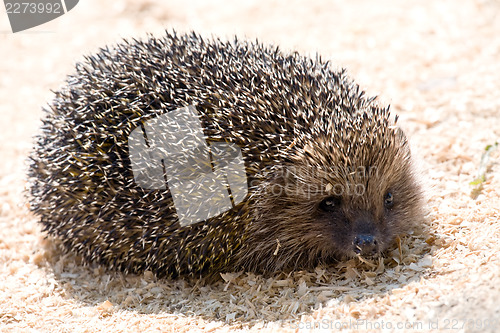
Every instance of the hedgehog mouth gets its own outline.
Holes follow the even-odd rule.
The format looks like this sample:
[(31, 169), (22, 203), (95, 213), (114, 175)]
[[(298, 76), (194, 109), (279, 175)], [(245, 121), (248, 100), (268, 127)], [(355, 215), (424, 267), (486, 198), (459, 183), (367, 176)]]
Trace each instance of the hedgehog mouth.
[(382, 255), (382, 251), (378, 250), (378, 249), (368, 253), (367, 252), (363, 252), (359, 247), (354, 247), (350, 252), (350, 256), (353, 257), (361, 257), (367, 259), (375, 259), (381, 256)]
[(319, 262), (322, 262), (326, 264), (329, 263), (329, 264), (334, 263), (345, 262), (353, 259), (357, 259), (361, 262), (370, 262), (372, 263), (384, 257), (384, 252), (378, 252), (370, 256), (366, 255), (362, 255), (358, 254), (353, 251), (343, 252), (338, 251), (334, 253), (319, 259)]
[(363, 254), (355, 253), (353, 250), (353, 257), (355, 257), (359, 259), (370, 260), (375, 260), (383, 256), (383, 253), (381, 252), (377, 252), (373, 254), (367, 255), (368, 254)]

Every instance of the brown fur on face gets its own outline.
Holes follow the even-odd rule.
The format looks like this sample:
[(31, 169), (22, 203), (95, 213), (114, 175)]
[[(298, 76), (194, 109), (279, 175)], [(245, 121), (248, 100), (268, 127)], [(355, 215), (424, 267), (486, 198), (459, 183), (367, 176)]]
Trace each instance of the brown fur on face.
[[(239, 265), (258, 271), (271, 271), (304, 267), (311, 267), (334, 258), (352, 257), (358, 254), (369, 257), (379, 255), (393, 243), (397, 235), (405, 234), (422, 217), (419, 187), (413, 173), (409, 147), (406, 138), (400, 129), (387, 122), (381, 126), (366, 118), (364, 123), (356, 125), (356, 118), (346, 119), (351, 131), (340, 140), (343, 134), (336, 132), (328, 132), (296, 146), (289, 163), (274, 168), (266, 174), (255, 197), (255, 219), (247, 228), (248, 239), (241, 252)], [(373, 243), (368, 253), (360, 253), (359, 240), (370, 239)], [(324, 200), (333, 201), (333, 207), (325, 212)], [(392, 196), (392, 203), (387, 205), (384, 201), (389, 192)]]

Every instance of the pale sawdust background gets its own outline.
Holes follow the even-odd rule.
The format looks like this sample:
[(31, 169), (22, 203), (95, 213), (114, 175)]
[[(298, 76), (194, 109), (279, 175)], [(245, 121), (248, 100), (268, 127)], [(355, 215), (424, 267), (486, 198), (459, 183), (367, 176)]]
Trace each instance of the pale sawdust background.
[[(0, 281), (0, 331), (131, 331), (255, 330), (290, 331), (320, 323), (325, 329), (364, 318), (372, 325), (396, 330), (398, 323), (415, 326), (398, 331), (455, 328), (452, 332), (485, 331), (479, 326), (496, 319), (499, 326), (485, 328), (489, 332), (500, 331), (500, 288), (499, 153), (494, 153), (487, 169), (487, 180), (480, 195), (473, 200), (469, 182), (475, 178), (485, 146), (500, 139), (500, 2), (495, 0), (431, 1), (316, 1), (312, 4), (298, 1), (198, 1), (194, 2), (108, 1), (82, 0), (68, 15), (24, 33), (11, 34), (5, 12), (0, 15)], [(401, 258), (396, 249), (384, 262), (373, 266), (350, 262), (344, 265), (267, 278), (245, 274), (226, 274), (224, 283), (204, 286), (194, 281), (157, 280), (152, 274), (132, 276), (81, 265), (76, 257), (59, 252), (53, 241), (45, 241), (36, 220), (29, 212), (23, 194), (25, 183), (25, 159), (40, 124), (41, 109), (52, 97), (50, 90), (60, 87), (76, 62), (103, 45), (117, 42), (121, 37), (144, 37), (148, 31), (159, 36), (165, 28), (187, 31), (193, 29), (207, 36), (213, 35), (228, 38), (235, 34), (279, 45), (285, 50), (296, 50), (312, 55), (317, 52), (337, 66), (344, 67), (370, 95), (379, 94), (381, 101), (390, 103), (410, 137), (428, 192), (427, 234), (416, 234), (403, 240)], [(357, 329), (369, 328), (366, 323)]]

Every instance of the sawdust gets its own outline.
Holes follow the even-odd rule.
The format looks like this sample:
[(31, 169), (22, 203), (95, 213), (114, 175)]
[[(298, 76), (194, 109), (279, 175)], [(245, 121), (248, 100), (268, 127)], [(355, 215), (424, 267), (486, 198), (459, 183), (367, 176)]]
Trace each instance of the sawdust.
[[(498, 150), (491, 153), (487, 165), (480, 166), (485, 147), (500, 140), (500, 1), (475, 0), (453, 1), (359, 1), (275, 2), (254, 1), (242, 3), (222, 2), (161, 3), (150, 1), (131, 1), (100, 3), (89, 0), (80, 3), (69, 14), (27, 33), (9, 34), (6, 14), (0, 14), (0, 71), (0, 111), (3, 127), (0, 133), (0, 278), (0, 331), (6, 331), (115, 332), (160, 331), (171, 332), (256, 330), (279, 331), (419, 331), (500, 332), (500, 170)], [(294, 49), (310, 54), (319, 53), (350, 73), (370, 94), (379, 94), (382, 101), (389, 102), (409, 136), (427, 189), (427, 223), (392, 248), (384, 259), (364, 262), (355, 259), (306, 272), (296, 272), (265, 277), (243, 272), (223, 274), (220, 282), (211, 285), (199, 280), (157, 280), (151, 271), (139, 276), (107, 271), (101, 267), (83, 265), (80, 258), (59, 250), (57, 240), (45, 239), (35, 218), (29, 212), (24, 195), (25, 159), (40, 123), (41, 107), (51, 99), (50, 89), (57, 89), (77, 61), (100, 46), (118, 41), (122, 37), (142, 37), (148, 32), (160, 35), (164, 28), (173, 28), (183, 31), (194, 29), (204, 34), (226, 37), (236, 34), (278, 44), (284, 49)], [(479, 192), (474, 194), (471, 183), (483, 167), (485, 179)]]

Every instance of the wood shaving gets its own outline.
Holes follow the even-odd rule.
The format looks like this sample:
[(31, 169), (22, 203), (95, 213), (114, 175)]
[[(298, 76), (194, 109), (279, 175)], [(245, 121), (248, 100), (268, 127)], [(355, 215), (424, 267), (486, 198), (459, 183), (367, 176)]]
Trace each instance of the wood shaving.
[[(0, 331), (101, 332), (202, 332), (266, 331), (271, 332), (326, 331), (395, 331), (500, 332), (500, 150), (491, 152), (485, 171), (487, 176), (478, 195), (471, 197), (471, 183), (477, 176), (484, 148), (500, 139), (500, 2), (496, 0), (430, 1), (325, 1), (230, 2), (221, 0), (184, 2), (122, 1), (101, 2), (83, 0), (68, 14), (26, 33), (10, 34), (6, 15), (1, 16), (0, 111), (2, 117), (0, 179)], [(156, 278), (152, 272), (136, 275), (127, 275), (92, 265), (84, 265), (80, 257), (63, 252), (58, 241), (45, 236), (35, 218), (29, 211), (24, 194), (26, 157), (32, 146), (32, 137), (40, 126), (41, 109), (52, 97), (50, 90), (57, 90), (78, 59), (104, 45), (117, 42), (121, 37), (144, 37), (148, 31), (160, 36), (165, 27), (185, 31), (193, 29), (208, 36), (212, 34), (225, 38), (236, 34), (278, 44), (283, 49), (293, 49), (309, 54), (319, 53), (337, 67), (346, 67), (351, 76), (370, 94), (378, 94), (383, 103), (390, 103), (392, 112), (400, 116), (398, 123), (408, 135), (425, 185), (428, 211), (425, 226), (400, 240), (380, 261), (354, 259), (310, 270), (264, 276), (243, 272), (226, 272), (218, 283), (210, 284), (194, 279), (165, 280)]]

